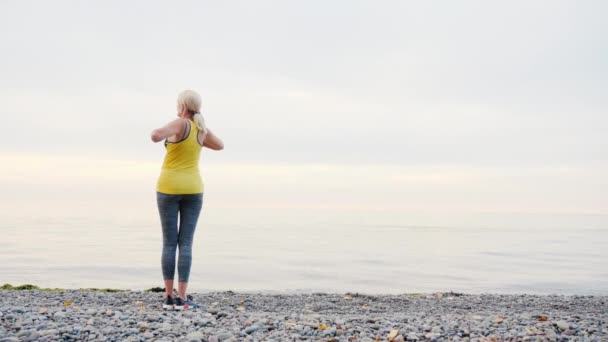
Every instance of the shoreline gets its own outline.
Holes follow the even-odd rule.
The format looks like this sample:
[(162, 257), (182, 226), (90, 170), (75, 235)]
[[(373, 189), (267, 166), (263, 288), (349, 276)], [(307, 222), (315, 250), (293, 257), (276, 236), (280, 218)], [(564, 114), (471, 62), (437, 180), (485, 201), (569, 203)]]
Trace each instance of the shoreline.
[[(204, 294), (208, 294), (230, 292), (242, 294), (259, 295), (300, 295), (315, 294), (338, 295), (344, 295), (353, 294), (365, 296), (412, 296), (437, 294), (458, 296), (459, 295), (482, 296), (486, 295), (497, 296), (541, 296), (590, 297), (608, 297), (608, 293), (595, 294), (578, 292), (570, 292), (566, 293), (560, 292), (549, 292), (545, 293), (517, 291), (501, 292), (482, 292), (442, 291), (422, 291), (416, 292), (386, 293), (355, 291), (334, 291), (312, 290), (299, 289), (293, 290), (248, 290), (226, 289), (220, 290), (212, 289), (206, 290), (197, 290), (191, 293)], [(143, 289), (117, 288), (45, 288), (30, 284), (15, 285), (9, 284), (0, 285), (0, 291), (11, 290), (19, 291), (30, 290), (59, 292), (66, 291), (74, 291), (78, 290), (83, 291), (110, 292), (164, 292), (164, 288), (158, 287)]]
[(5, 289), (0, 291), (0, 341), (106, 340), (149, 341), (331, 341), (475, 341), (545, 341), (564, 340), (607, 341), (608, 296), (582, 295), (472, 294), (450, 292), (373, 295), (354, 293), (335, 294), (331, 293), (272, 294), (225, 291), (191, 294), (202, 307), (196, 310), (178, 311), (163, 311), (160, 307), (163, 293), (140, 290), (115, 291), (111, 289), (56, 289), (49, 291), (38, 289)]

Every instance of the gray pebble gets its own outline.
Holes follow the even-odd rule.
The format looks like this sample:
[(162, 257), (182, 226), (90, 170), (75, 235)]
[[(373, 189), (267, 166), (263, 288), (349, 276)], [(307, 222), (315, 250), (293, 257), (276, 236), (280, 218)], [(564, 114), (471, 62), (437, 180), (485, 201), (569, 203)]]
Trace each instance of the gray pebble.
[(52, 336), (57, 334), (60, 332), (56, 329), (48, 329), (50, 330), (46, 330), (40, 331), (41, 335), (46, 336)]
[(217, 336), (217, 337), (219, 341), (223, 341), (229, 339), (233, 337), (233, 335), (229, 333), (222, 333), (218, 335)]
[(16, 337), (23, 337), (28, 335), (32, 332), (28, 330), (22, 330), (20, 331), (16, 334)]
[(19, 339), (16, 337), (7, 337), (0, 339), (0, 342), (19, 342)]
[(34, 341), (38, 340), (41, 336), (41, 334), (37, 331), (33, 331), (32, 333), (28, 335), (28, 337), (24, 340), (27, 341)]
[(202, 333), (198, 332), (191, 332), (193, 333), (189, 333), (186, 337), (188, 341), (193, 342), (201, 342), (204, 337), (204, 336)]
[(245, 333), (247, 334), (250, 334), (258, 330), (259, 328), (259, 326), (257, 325), (252, 325), (250, 326), (245, 329)]
[(556, 321), (556, 325), (560, 330), (564, 331), (568, 329), (569, 328), (569, 324), (565, 321), (561, 320), (557, 322)]

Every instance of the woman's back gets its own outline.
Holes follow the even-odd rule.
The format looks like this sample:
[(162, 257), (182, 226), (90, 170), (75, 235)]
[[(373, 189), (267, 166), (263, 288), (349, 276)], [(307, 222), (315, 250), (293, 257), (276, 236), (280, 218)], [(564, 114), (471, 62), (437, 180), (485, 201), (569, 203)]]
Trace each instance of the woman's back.
[(199, 166), (200, 155), (202, 148), (199, 138), (199, 129), (193, 120), (185, 120), (186, 126), (184, 136), (181, 140), (173, 142), (165, 140), (166, 153), (159, 178), (157, 184), (157, 191), (169, 194), (187, 194), (200, 193), (204, 192), (204, 184), (200, 175)]

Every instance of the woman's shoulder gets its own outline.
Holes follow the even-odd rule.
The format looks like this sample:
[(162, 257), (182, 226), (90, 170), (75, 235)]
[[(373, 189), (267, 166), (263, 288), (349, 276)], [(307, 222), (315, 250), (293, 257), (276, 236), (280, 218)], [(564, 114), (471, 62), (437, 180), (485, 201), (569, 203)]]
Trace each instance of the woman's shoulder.
[(183, 132), (187, 130), (191, 124), (191, 121), (185, 118), (177, 118), (170, 123), (176, 126), (179, 127), (180, 131)]
[(184, 127), (188, 120), (183, 118), (177, 118), (168, 122), (167, 125), (168, 126)]
[(184, 124), (186, 123), (189, 123), (191, 120), (184, 118), (177, 118), (173, 121)]

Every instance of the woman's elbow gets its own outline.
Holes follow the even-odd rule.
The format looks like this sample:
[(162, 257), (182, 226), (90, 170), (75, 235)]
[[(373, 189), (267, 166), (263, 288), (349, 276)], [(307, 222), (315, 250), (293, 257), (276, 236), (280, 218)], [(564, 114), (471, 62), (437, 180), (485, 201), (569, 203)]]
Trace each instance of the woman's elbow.
[(222, 142), (218, 142), (208, 143), (206, 142), (202, 145), (212, 150), (219, 151), (224, 149), (224, 146)]
[(156, 143), (157, 142), (161, 141), (163, 139), (161, 135), (158, 131), (154, 130), (151, 134), (151, 140)]

